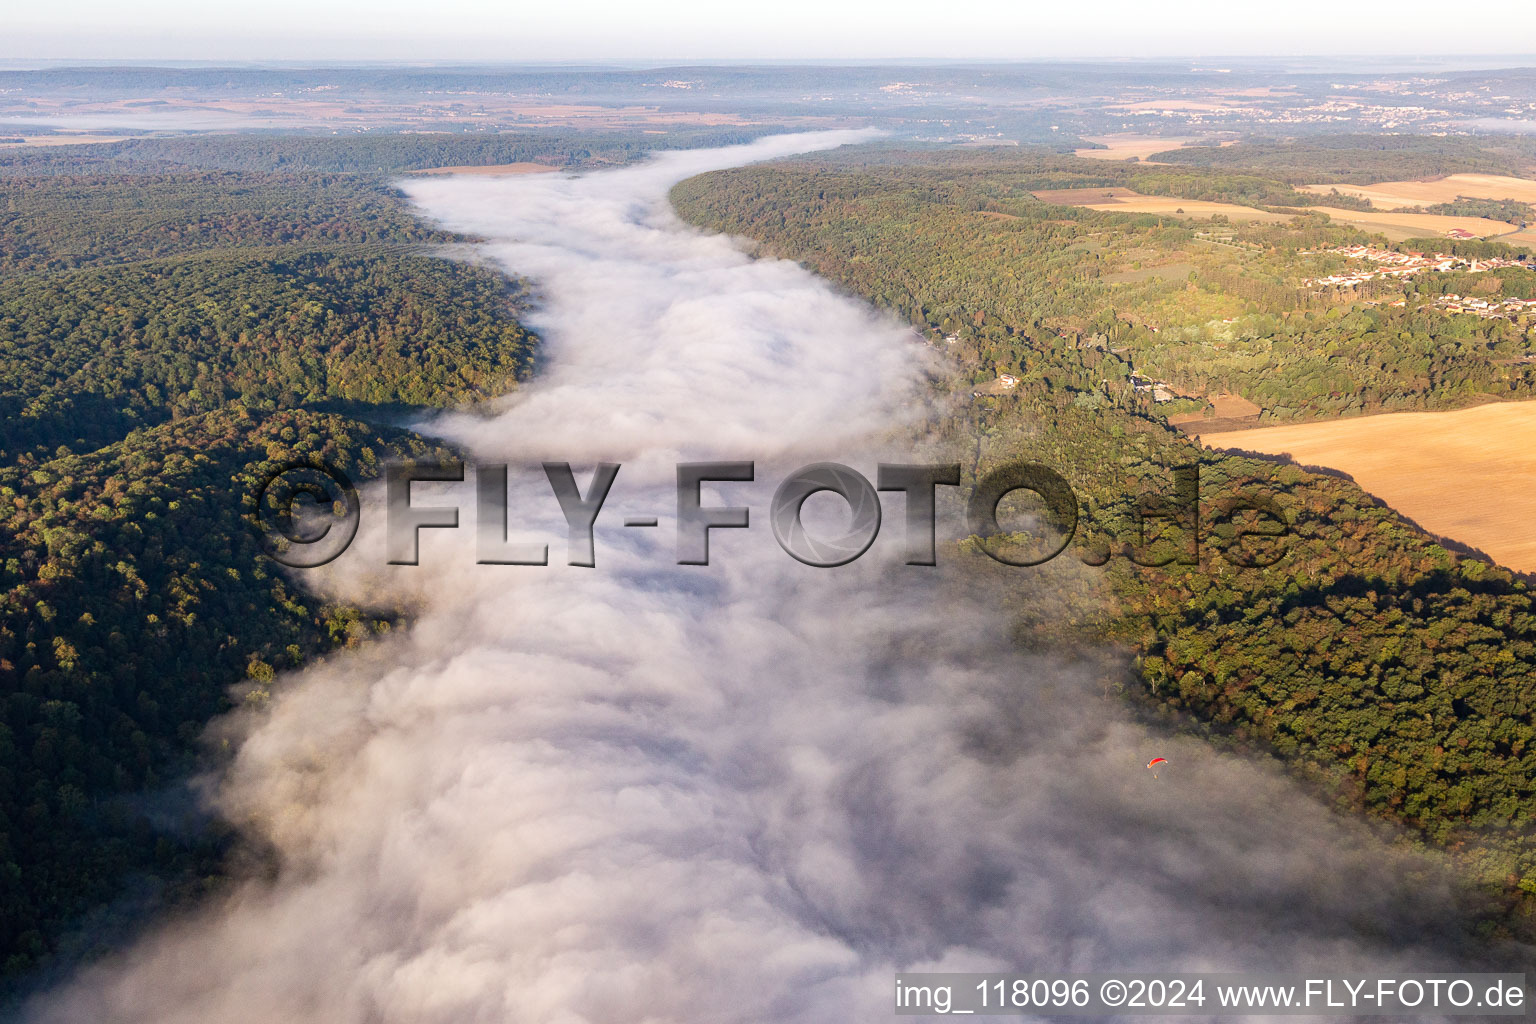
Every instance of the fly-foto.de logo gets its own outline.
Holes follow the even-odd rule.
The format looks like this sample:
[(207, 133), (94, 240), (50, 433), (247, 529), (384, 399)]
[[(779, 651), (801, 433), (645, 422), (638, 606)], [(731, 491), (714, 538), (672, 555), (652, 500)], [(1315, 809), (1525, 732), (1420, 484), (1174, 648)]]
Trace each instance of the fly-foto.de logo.
[[(867, 553), (882, 529), (884, 500), (899, 500), (904, 510), (903, 562), (911, 566), (936, 566), (940, 489), (962, 486), (961, 464), (878, 464), (874, 480), (844, 464), (819, 461), (792, 472), (779, 483), (766, 509), (769, 527), (782, 550), (805, 565), (828, 568), (849, 564)], [(1264, 567), (1278, 562), (1291, 527), (1282, 508), (1266, 493), (1250, 493), (1203, 505), (1198, 465), (1171, 469), (1168, 493), (1138, 495), (1132, 507), (1130, 539), (1079, 545), (1078, 557), (1086, 564), (1103, 565), (1118, 553), (1143, 566), (1200, 564), (1203, 547), (1220, 525), (1220, 556), (1238, 567)], [(473, 467), (474, 495), (461, 504), (424, 504), (412, 492), (413, 483), (466, 484), (469, 474), (464, 461), (394, 463), (385, 468), (385, 550), (390, 565), (419, 565), (421, 530), (460, 528), (463, 508), (473, 509), (478, 565), (543, 566), (550, 564), (550, 543), (510, 540), (509, 465), (483, 464)], [(1040, 463), (1020, 461), (1000, 465), (976, 479), (965, 501), (964, 526), (979, 548), (1000, 563), (1024, 567), (1044, 564), (1065, 552), (1079, 532), (1081, 502), (1062, 475)], [(362, 513), (358, 492), (344, 472), (319, 461), (286, 466), (267, 475), (250, 499), (267, 555), (290, 568), (314, 568), (334, 560), (354, 541)], [(751, 505), (705, 503), (705, 485), (720, 493), (758, 479), (753, 461), (679, 462), (672, 515), (677, 565), (709, 566), (711, 531), (752, 528)], [(583, 487), (569, 462), (543, 462), (542, 472), (566, 527), (566, 564), (596, 567), (596, 527), (622, 466), (617, 463), (597, 463)], [(845, 504), (843, 528), (819, 532), (805, 521), (806, 500), (825, 492)], [(1035, 510), (1025, 534), (1001, 526), (999, 508), (1012, 495), (1029, 495)], [(626, 528), (659, 529), (661, 515), (615, 517)]]

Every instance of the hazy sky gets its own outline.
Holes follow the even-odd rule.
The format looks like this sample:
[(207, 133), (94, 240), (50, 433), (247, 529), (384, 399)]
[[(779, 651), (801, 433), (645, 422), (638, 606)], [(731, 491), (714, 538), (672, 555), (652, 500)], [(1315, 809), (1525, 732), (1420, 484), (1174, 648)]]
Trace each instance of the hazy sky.
[(203, 0), (9, 0), (0, 6), (0, 58), (319, 59), (459, 59), (486, 60), (953, 57), (958, 58), (1114, 57), (1207, 54), (1227, 55), (1536, 53), (1536, 24), (1528, 0), (1491, 0), (1478, 6), (1476, 18), (1449, 16), (1445, 3), (1403, 0), (1390, 7), (1311, 0), (1262, 5), (1222, 0), (1101, 0), (1095, 3), (962, 0), (792, 0), (747, 4), (725, 0), (664, 0), (660, 4), (617, 0), (510, 0), (338, 0), (272, 0), (220, 3)]

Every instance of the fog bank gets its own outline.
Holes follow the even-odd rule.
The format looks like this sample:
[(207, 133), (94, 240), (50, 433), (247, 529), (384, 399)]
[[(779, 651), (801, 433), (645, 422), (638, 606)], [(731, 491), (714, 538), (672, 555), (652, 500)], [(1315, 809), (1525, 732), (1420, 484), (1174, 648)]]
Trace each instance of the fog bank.
[[(415, 180), (406, 187), (428, 217), (489, 239), (483, 254), (537, 284), (544, 375), (485, 415), (443, 415), (429, 426), (487, 461), (512, 462), (514, 532), (551, 546), (549, 567), (474, 565), (472, 484), (421, 491), (462, 505), (464, 529), (423, 537), (420, 567), (383, 567), (375, 515), (352, 550), (318, 582), (352, 599), (411, 603), (421, 618), (411, 630), (279, 681), (268, 710), (235, 723), (240, 754), (218, 788), (218, 808), (281, 855), (279, 878), (242, 884), (228, 899), (163, 929), (32, 1006), (32, 1020), (347, 1024), (883, 1021), (896, 969), (1446, 969), (1456, 964), (1434, 946), (1455, 912), (1436, 876), (1329, 813), (1268, 767), (1149, 731), (1102, 689), (1091, 659), (1019, 652), (988, 590), (940, 569), (901, 566), (900, 498), (891, 497), (877, 546), (852, 566), (818, 571), (790, 560), (768, 532), (766, 499), (786, 470), (817, 459), (847, 462), (868, 474), (905, 419), (922, 417), (926, 352), (906, 329), (843, 297), (793, 263), (750, 259), (736, 244), (680, 225), (664, 200), (670, 184), (704, 170), (842, 143), (844, 132), (664, 155), (638, 167), (583, 175)], [(751, 504), (752, 528), (713, 533), (711, 566), (676, 566), (672, 548), (673, 464), (682, 459), (756, 459), (759, 480), (712, 489), (710, 504)], [(565, 566), (564, 528), (537, 463), (570, 460), (583, 488), (596, 461), (624, 463), (598, 526), (596, 569)], [(660, 514), (657, 530), (624, 530), (623, 516)], [(1155, 780), (1142, 766), (1155, 755), (1174, 765)]]

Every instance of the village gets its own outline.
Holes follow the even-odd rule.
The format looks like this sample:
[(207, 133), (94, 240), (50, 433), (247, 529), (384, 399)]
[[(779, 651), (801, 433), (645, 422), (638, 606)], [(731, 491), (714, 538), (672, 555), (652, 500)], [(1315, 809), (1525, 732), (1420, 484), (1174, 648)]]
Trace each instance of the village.
[(1536, 300), (1523, 300), (1515, 297), (1487, 299), (1461, 296), (1456, 294), (1447, 294), (1437, 298), (1432, 304), (1437, 308), (1452, 312), (1473, 314), (1485, 318), (1514, 318), (1536, 313)]
[[(1358, 244), (1324, 249), (1300, 250), (1299, 255), (1337, 255), (1366, 264), (1359, 270), (1301, 281), (1303, 286), (1352, 288), (1371, 280), (1393, 278), (1404, 279), (1424, 272), (1447, 273), (1452, 272), (1479, 273), (1507, 268), (1536, 269), (1536, 262), (1504, 257), (1474, 258), (1438, 252), (1399, 251)], [(1448, 293), (1434, 298), (1427, 304), (1439, 310), (1482, 317), (1519, 320), (1536, 315), (1536, 300), (1496, 296), (1485, 298)], [(1194, 396), (1182, 394), (1172, 383), (1131, 372), (1129, 379), (1133, 391), (1159, 405)], [(1013, 373), (999, 372), (996, 378), (974, 387), (973, 398), (995, 397), (1016, 391), (1021, 379)], [(957, 332), (930, 337), (914, 327), (911, 332), (926, 343), (952, 345), (962, 340)], [(1369, 306), (1387, 304), (1398, 308), (1407, 305), (1407, 298), (1362, 300)], [(1130, 349), (1108, 349), (1100, 340), (1083, 341), (1084, 347), (1098, 347), (1122, 356)], [(1240, 317), (1220, 319), (1221, 324), (1235, 323)], [(1250, 418), (1256, 411), (1232, 417), (1237, 420)], [(1159, 327), (1143, 324), (1155, 334)], [(1230, 240), (1212, 238), (1220, 243)]]
[(1425, 272), (1459, 272), (1477, 273), (1509, 267), (1528, 267), (1524, 261), (1501, 257), (1473, 259), (1442, 253), (1403, 252), (1357, 244), (1320, 250), (1301, 250), (1299, 255), (1341, 255), (1349, 259), (1365, 261), (1372, 265), (1359, 270), (1317, 278), (1303, 278), (1302, 287), (1353, 287), (1374, 279), (1395, 277), (1402, 278)]

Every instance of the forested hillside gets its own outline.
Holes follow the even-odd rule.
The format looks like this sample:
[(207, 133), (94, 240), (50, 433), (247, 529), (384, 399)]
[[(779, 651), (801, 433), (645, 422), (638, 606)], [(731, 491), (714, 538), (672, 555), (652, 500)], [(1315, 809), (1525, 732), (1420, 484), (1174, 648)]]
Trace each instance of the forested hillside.
[[(967, 191), (969, 201), (981, 203), (1018, 198), (1021, 191), (1119, 186), (1150, 194), (1261, 207), (1368, 206), (1352, 197), (1305, 192), (1271, 174), (1258, 174), (1240, 167), (1172, 166), (1081, 158), (1041, 146), (1022, 146), (1005, 150), (943, 150), (946, 187), (961, 187)], [(935, 150), (916, 150), (894, 143), (861, 147), (857, 154), (801, 158), (796, 164), (826, 171), (879, 170), (920, 187), (937, 182), (921, 170), (925, 159), (932, 159)], [(1196, 159), (1181, 162), (1199, 165)]]
[[(0, 703), (0, 965), (8, 978), (90, 950), (68, 940), (88, 916), (98, 937), (218, 878), (223, 851), (217, 825), (167, 811), (175, 783), (200, 765), (198, 740), (210, 719), (245, 694), (256, 700), (273, 673), (389, 628), (393, 612), (332, 606), (310, 599), (262, 551), (245, 499), (272, 469), (321, 457), (360, 481), (376, 474), (384, 460), (441, 450), (385, 423), (411, 408), (451, 406), (507, 391), (531, 368), (535, 341), (517, 320), (521, 286), (487, 269), (449, 259), (451, 237), (415, 220), (403, 198), (379, 175), (342, 173), (361, 159), (473, 159), (464, 146), (225, 137), (177, 146), (71, 147), (71, 153), (7, 153), (0, 188)], [(483, 159), (585, 160), (591, 151), (552, 139), (544, 149), (525, 141), (477, 149)], [(210, 170), (258, 164), (328, 165), (326, 171)], [(141, 897), (123, 901), (130, 878)]]
[[(674, 197), (697, 221), (711, 228), (758, 236), (926, 328), (957, 336), (972, 354), (979, 382), (1001, 370), (1049, 384), (1063, 356), (1091, 359), (1099, 374), (1125, 381), (1134, 370), (1169, 382), (1185, 395), (1238, 392), (1262, 406), (1266, 422), (1348, 413), (1457, 407), (1481, 400), (1536, 394), (1536, 368), (1525, 331), (1509, 321), (1454, 316), (1419, 303), (1398, 308), (1376, 298), (1401, 285), (1375, 281), (1348, 295), (1300, 285), (1304, 277), (1335, 272), (1345, 261), (1300, 251), (1369, 241), (1365, 232), (1310, 215), (1282, 224), (1199, 225), (1149, 214), (1115, 214), (1041, 203), (1030, 192), (1041, 187), (1077, 187), (1099, 179), (1092, 161), (1029, 154), (944, 156), (937, 168), (920, 154), (891, 152), (838, 164), (829, 157), (702, 176), (680, 185)], [(1525, 270), (1513, 275), (1438, 275), (1409, 284), (1428, 293), (1475, 287), (1487, 295), (1523, 294), (1536, 277)], [(1445, 243), (1443, 249), (1481, 255), (1514, 253), (1499, 243)]]
[(511, 300), (507, 283), (489, 271), (403, 251), (358, 246), (341, 248), (227, 249), (190, 258), (165, 258), (119, 266), (16, 278), (0, 284), (0, 459), (49, 452), (62, 443), (80, 452), (119, 439), (131, 429), (235, 404), (267, 410), (331, 401), (359, 406), (401, 404), (437, 406), (500, 393), (530, 365), (527, 333), (504, 314)]
[(383, 133), (340, 136), (262, 134), (240, 135), (192, 135), (73, 146), (0, 151), (0, 178), (52, 175), (158, 174), (192, 169), (250, 172), (315, 172), (381, 175), (435, 167), (537, 162), (555, 167), (620, 165), (656, 150), (745, 142), (774, 130), (767, 128), (694, 129), (685, 127), (662, 135), (515, 133), (472, 134), (439, 132)]
[[(1489, 927), (1529, 934), (1536, 886), (1536, 607), (1527, 585), (1502, 568), (1453, 553), (1343, 479), (1208, 451), (1169, 427), (1160, 407), (1131, 375), (1151, 371), (1195, 389), (1232, 387), (1294, 415), (1408, 407), (1431, 408), (1530, 392), (1532, 377), (1506, 361), (1525, 344), (1522, 331), (1442, 314), (1297, 286), (1317, 261), (1300, 250), (1364, 239), (1359, 233), (1306, 217), (1281, 225), (1169, 225), (1149, 215), (1127, 216), (1040, 205), (1026, 193), (1038, 172), (1029, 155), (910, 155), (905, 159), (825, 158), (714, 173), (682, 183), (672, 193), (679, 212), (697, 225), (758, 239), (765, 252), (795, 259), (905, 318), (954, 357), (962, 403), (949, 429), (976, 440), (975, 473), (1006, 459), (1031, 458), (1062, 472), (1078, 492), (1084, 520), (1076, 554), (1094, 563), (1108, 557), (1104, 580), (1115, 609), (1101, 632), (1133, 648), (1141, 690), (1158, 706), (1191, 712), (1216, 733), (1271, 749), (1342, 807), (1366, 811), (1454, 854), (1477, 897), (1489, 899)], [(1136, 511), (1146, 501), (1175, 496), (1174, 468), (1199, 465), (1204, 548), (1199, 564), (1138, 565), (1187, 551), (1188, 520), (1156, 552), (1137, 548)], [(1259, 526), (1239, 503), (1257, 493), (1276, 503), (1291, 532), (1283, 545), (1237, 533)], [(1021, 378), (1016, 388), (969, 399), (969, 389), (1003, 371)], [(1141, 271), (1171, 266), (1167, 278)]]
[(413, 219), (390, 189), (376, 179), (338, 175), (196, 171), (192, 172), (94, 176), (76, 174), (21, 178), (0, 186), (0, 271), (68, 268), (101, 262), (126, 262), (224, 247), (274, 246), (308, 243), (442, 242), (446, 236)]
[[(218, 410), (143, 430), (98, 451), (0, 470), (0, 600), (5, 628), (0, 633), (0, 780), (0, 934), (6, 938), (6, 969), (13, 972), (46, 955), (68, 920), (115, 896), (126, 872), (174, 869), (208, 842), (204, 836), (162, 834), (129, 795), (160, 788), (192, 768), (194, 744), (211, 717), (227, 707), (229, 687), (247, 675), (256, 689), (279, 670), (331, 648), (360, 642), (390, 622), (312, 600), (264, 556), (242, 502), (271, 471), (320, 457), (360, 480), (373, 476), (385, 459), (435, 452), (412, 434), (302, 409), (262, 414), (231, 402)], [(181, 866), (216, 868), (217, 862)]]

